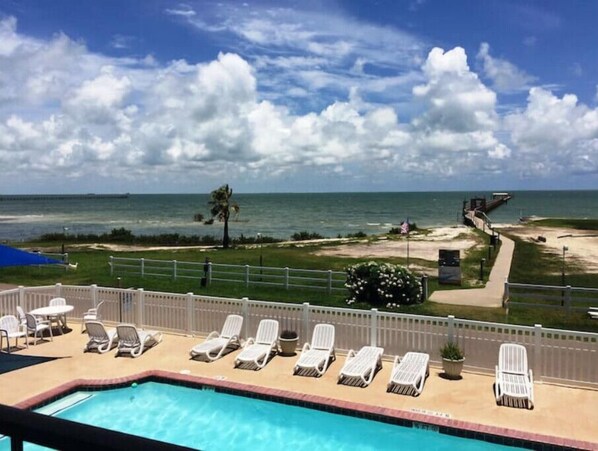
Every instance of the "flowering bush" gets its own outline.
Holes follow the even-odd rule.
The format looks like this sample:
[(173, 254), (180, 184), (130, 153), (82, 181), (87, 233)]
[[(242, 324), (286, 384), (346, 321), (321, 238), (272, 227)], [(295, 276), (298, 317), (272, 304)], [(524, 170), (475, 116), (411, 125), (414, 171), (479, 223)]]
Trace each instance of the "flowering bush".
[(356, 302), (361, 302), (376, 306), (385, 306), (389, 308), (395, 308), (403, 305), (421, 302), (422, 290), (421, 282), (405, 267), (386, 263), (381, 264), (371, 261), (371, 262), (352, 265), (347, 268), (347, 280), (345, 284), (349, 291), (347, 302), (350, 305)]

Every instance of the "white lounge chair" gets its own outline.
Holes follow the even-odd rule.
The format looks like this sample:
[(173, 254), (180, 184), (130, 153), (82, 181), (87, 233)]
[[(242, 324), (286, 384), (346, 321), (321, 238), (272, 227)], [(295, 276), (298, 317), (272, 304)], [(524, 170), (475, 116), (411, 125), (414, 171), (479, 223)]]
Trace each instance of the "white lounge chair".
[(383, 352), (383, 347), (364, 346), (357, 353), (351, 349), (347, 355), (345, 363), (340, 372), (338, 378), (338, 383), (344, 382), (355, 381), (361, 382), (362, 386), (368, 386), (372, 381), (377, 369), (382, 367), (381, 359)]
[(509, 343), (505, 343), (500, 345), (499, 354), (499, 362), (496, 368), (495, 394), (497, 403), (505, 405), (505, 398), (510, 398), (527, 401), (528, 408), (533, 408), (533, 377), (532, 370), (528, 368), (528, 363), (526, 349), (523, 345)]
[(26, 329), (27, 335), (33, 334), (34, 338), (34, 345), (38, 344), (37, 343), (37, 339), (38, 335), (43, 339), (43, 333), (45, 330), (49, 330), (51, 339), (53, 341), (52, 329), (48, 321), (40, 321), (30, 313), (26, 313)]
[(411, 392), (415, 395), (420, 395), (423, 389), (425, 380), (429, 372), (429, 354), (416, 352), (407, 352), (402, 359), (399, 360), (399, 355), (395, 357), (391, 374), (387, 389), (388, 392), (393, 391), (404, 393)]
[(235, 368), (244, 363), (252, 363), (256, 365), (257, 369), (263, 368), (267, 363), (270, 355), (277, 352), (277, 345), (279, 326), (278, 320), (265, 319), (260, 321), (257, 332), (256, 337), (249, 338), (245, 344), (242, 351), (235, 360), (234, 364)]
[(318, 377), (323, 375), (331, 362), (336, 359), (334, 348), (335, 332), (335, 327), (330, 324), (317, 324), (314, 328), (311, 343), (305, 343), (302, 349), (301, 354), (293, 370), (293, 374), (297, 374), (301, 370), (315, 370)]
[(200, 356), (205, 356), (210, 362), (219, 359), (223, 354), (225, 350), (231, 346), (240, 347), (240, 335), (243, 322), (243, 317), (238, 315), (228, 315), (225, 321), (221, 332), (213, 331), (207, 336), (205, 341), (195, 346), (189, 351), (192, 358)]
[(21, 325), (18, 319), (13, 315), (7, 315), (0, 318), (0, 351), (2, 348), (2, 341), (5, 336), (7, 340), (7, 350), (10, 354), (10, 339), (15, 337), (15, 347), (19, 348), (18, 347), (18, 339), (23, 336), (25, 340), (26, 347), (28, 347), (28, 342), (26, 338), (26, 331)]
[(592, 319), (598, 319), (598, 307), (589, 307), (588, 313)]
[(115, 329), (107, 330), (101, 322), (97, 321), (86, 321), (85, 327), (89, 337), (89, 340), (84, 349), (84, 352), (90, 351), (95, 349), (100, 353), (105, 353), (111, 350), (117, 343), (116, 339), (117, 337), (117, 333)]
[(85, 326), (87, 322), (92, 321), (101, 321), (102, 318), (99, 312), (100, 312), (100, 308), (105, 301), (100, 301), (95, 308), (91, 308), (86, 312), (83, 315), (81, 326), (81, 332), (85, 331)]
[(162, 333), (158, 331), (150, 330), (147, 331), (138, 329), (132, 324), (120, 324), (116, 327), (118, 338), (118, 344), (116, 356), (120, 355), (122, 353), (128, 353), (133, 357), (139, 357), (144, 351), (144, 350), (157, 344), (162, 341)]

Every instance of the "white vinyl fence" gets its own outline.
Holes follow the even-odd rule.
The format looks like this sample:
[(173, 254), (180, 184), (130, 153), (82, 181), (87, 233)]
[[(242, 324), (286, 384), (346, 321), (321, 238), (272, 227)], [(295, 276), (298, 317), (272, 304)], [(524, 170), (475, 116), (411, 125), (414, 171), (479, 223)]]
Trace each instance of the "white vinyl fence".
[(111, 275), (134, 275), (144, 277), (165, 277), (173, 279), (203, 279), (207, 286), (214, 281), (236, 283), (245, 285), (278, 286), (286, 289), (297, 288), (302, 288), (323, 290), (329, 293), (346, 291), (345, 285), (346, 277), (346, 272), (327, 270), (328, 271), (245, 265), (223, 264), (169, 260), (160, 260), (140, 258), (124, 258), (111, 256), (109, 262)]
[(58, 284), (53, 286), (14, 289), (0, 292), (0, 314), (15, 314), (17, 304), (28, 310), (47, 305), (51, 297), (62, 296), (75, 308), (70, 316), (79, 319), (86, 310), (104, 300), (101, 313), (104, 321), (113, 323), (124, 322), (134, 323), (139, 327), (155, 328), (167, 332), (194, 335), (205, 335), (213, 330), (219, 330), (228, 314), (235, 313), (244, 316), (243, 338), (254, 336), (260, 319), (271, 318), (279, 321), (282, 329), (293, 329), (299, 333), (301, 342), (310, 341), (314, 325), (321, 323), (334, 324), (336, 331), (336, 348), (341, 351), (360, 348), (365, 345), (382, 346), (386, 356), (403, 355), (409, 351), (429, 352), (432, 362), (439, 362), (439, 348), (447, 341), (454, 340), (465, 350), (467, 369), (491, 374), (497, 362), (500, 343), (515, 342), (526, 346), (530, 363), (536, 380), (598, 387), (598, 334), (543, 328), (540, 324), (531, 327), (457, 319), (451, 316), (445, 318), (385, 312), (314, 306), (307, 303), (293, 304), (201, 296), (192, 293), (182, 294), (92, 286), (65, 286)]
[(594, 306), (598, 306), (598, 288), (573, 287), (569, 286), (556, 286), (513, 283), (506, 281), (504, 293), (504, 306), (510, 308), (519, 306), (539, 308), (563, 310), (567, 312), (572, 311), (588, 311), (589, 307)]

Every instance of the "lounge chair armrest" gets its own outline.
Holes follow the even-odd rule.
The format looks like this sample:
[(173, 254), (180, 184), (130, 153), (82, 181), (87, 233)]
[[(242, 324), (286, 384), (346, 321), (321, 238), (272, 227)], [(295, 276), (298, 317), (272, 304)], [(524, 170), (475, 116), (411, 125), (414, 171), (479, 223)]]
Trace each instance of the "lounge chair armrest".
[(353, 349), (350, 349), (348, 353), (347, 354), (346, 358), (345, 363), (347, 363), (355, 357), (356, 353)]
[(397, 356), (395, 356), (393, 363), (393, 367), (395, 367), (400, 361), (398, 354)]
[(210, 339), (219, 337), (219, 332), (215, 331), (213, 331), (209, 333), (209, 334), (206, 338), (206, 340), (210, 340)]
[(311, 347), (310, 343), (308, 343), (306, 342), (303, 346), (301, 351), (302, 353), (308, 351), (308, 350), (312, 348)]
[(245, 342), (244, 347), (244, 348), (250, 346), (250, 345), (255, 343), (255, 338), (253, 337), (251, 337)]
[(533, 374), (532, 369), (529, 369), (529, 375), (530, 383), (532, 386), (533, 388)]

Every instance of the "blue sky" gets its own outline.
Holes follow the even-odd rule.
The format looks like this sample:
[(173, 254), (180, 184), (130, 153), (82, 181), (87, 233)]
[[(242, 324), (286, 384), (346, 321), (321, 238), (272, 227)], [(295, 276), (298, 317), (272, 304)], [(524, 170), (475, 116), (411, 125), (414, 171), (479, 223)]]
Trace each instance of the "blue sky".
[(595, 23), (598, 1), (455, 1), (429, 0), (217, 2), (55, 0), (50, 2), (4, 0), (0, 6), (0, 193), (155, 192), (205, 192), (228, 182), (239, 192), (578, 189), (598, 189), (598, 33)]

